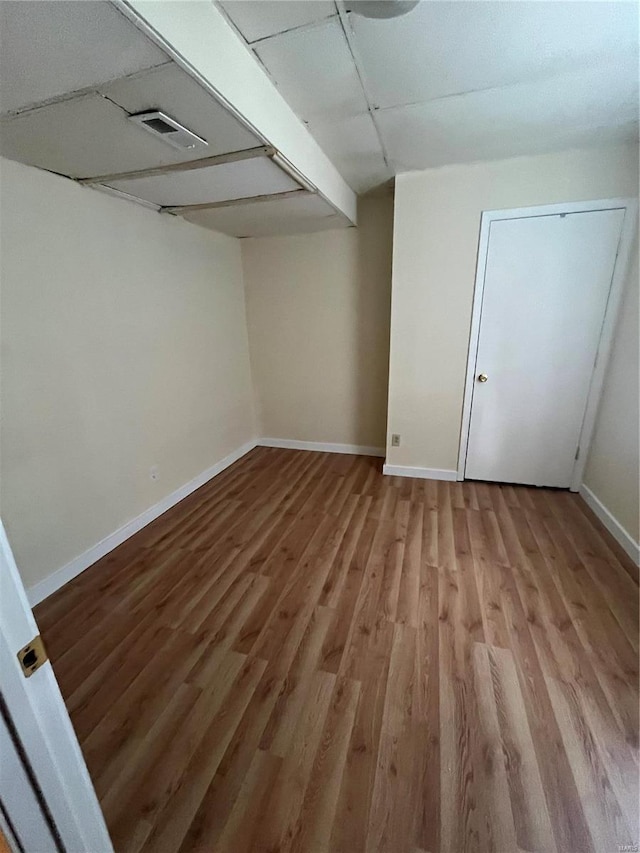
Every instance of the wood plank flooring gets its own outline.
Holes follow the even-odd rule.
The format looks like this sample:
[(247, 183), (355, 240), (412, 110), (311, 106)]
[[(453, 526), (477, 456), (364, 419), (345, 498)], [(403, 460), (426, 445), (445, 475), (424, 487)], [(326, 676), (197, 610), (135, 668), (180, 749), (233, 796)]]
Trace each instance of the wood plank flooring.
[(258, 447), (39, 606), (35, 612), (98, 792), (117, 853), (292, 851), (299, 853), (459, 853), (463, 851), (605, 853), (638, 844), (638, 592), (629, 561), (576, 494), (538, 489), (382, 477), (379, 459)]

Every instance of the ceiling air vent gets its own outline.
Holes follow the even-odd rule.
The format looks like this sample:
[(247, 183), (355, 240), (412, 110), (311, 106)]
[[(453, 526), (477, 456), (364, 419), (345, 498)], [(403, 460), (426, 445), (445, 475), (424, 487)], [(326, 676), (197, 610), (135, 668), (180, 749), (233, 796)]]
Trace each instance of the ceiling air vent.
[(208, 146), (207, 142), (169, 116), (160, 111), (148, 111), (128, 116), (130, 119), (157, 137), (178, 149), (193, 149)]

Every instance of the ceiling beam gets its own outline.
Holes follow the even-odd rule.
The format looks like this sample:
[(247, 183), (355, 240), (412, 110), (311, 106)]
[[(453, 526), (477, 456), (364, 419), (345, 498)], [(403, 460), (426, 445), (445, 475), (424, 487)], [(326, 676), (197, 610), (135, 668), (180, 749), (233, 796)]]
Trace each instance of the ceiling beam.
[(98, 184), (106, 184), (117, 181), (139, 179), (167, 174), (183, 172), (260, 157), (274, 157), (278, 154), (275, 148), (266, 145), (179, 163), (174, 163), (162, 166), (140, 170), (76, 179), (78, 183), (85, 185)]

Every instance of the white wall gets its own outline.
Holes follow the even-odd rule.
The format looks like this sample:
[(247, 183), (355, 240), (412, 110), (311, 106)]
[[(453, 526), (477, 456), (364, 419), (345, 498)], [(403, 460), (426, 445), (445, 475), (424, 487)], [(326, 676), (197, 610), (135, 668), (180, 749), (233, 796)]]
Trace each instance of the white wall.
[[(2, 399), (1, 472), (2, 487), (0, 511), (26, 587), (34, 585), (255, 436), (255, 430), (239, 242), (79, 186), (51, 174), (2, 159), (1, 164)], [(150, 480), (150, 466), (159, 465), (160, 480)]]
[(371, 198), (358, 205), (358, 228), (295, 236), (247, 239), (242, 241), (251, 358), (260, 430), (262, 437), (383, 447), (385, 438), (391, 270), (392, 202), (390, 198)]
[[(398, 176), (395, 194), (387, 462), (393, 465), (456, 470), (480, 220), (482, 210), (504, 209), (550, 203), (638, 195), (638, 147), (631, 145), (599, 149), (581, 150), (442, 168)], [(401, 447), (390, 448), (390, 433), (401, 433)]]
[[(401, 448), (387, 448), (389, 464), (454, 470), (456, 465), (479, 225), (481, 210), (634, 194), (637, 186), (637, 147), (622, 147), (539, 156), (405, 174), (397, 179), (394, 225), (390, 199), (370, 199), (360, 204), (360, 228), (294, 236), (236, 241), (83, 188), (70, 181), (8, 161), (1, 161), (2, 409), (0, 509), (26, 585), (31, 587), (255, 436), (375, 446), (384, 444), (388, 369), (391, 233), (394, 229), (388, 432), (402, 433)], [(637, 539), (638, 265), (631, 274), (586, 474), (586, 484)], [(259, 426), (254, 421), (247, 324), (249, 328)], [(150, 466), (159, 465), (160, 480), (150, 481)], [(246, 285), (246, 319), (242, 274)]]
[(640, 351), (638, 241), (636, 242), (612, 352), (607, 372), (589, 456), (583, 482), (637, 544), (640, 539), (640, 461), (639, 457), (640, 439)]

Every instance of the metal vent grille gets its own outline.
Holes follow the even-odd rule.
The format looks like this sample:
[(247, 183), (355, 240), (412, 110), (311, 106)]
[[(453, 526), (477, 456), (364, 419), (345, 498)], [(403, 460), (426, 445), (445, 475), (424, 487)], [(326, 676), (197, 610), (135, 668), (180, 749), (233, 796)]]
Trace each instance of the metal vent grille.
[(186, 128), (174, 119), (158, 110), (132, 114), (129, 119), (157, 137), (176, 148), (191, 150), (207, 146), (207, 141)]
[(145, 125), (150, 128), (159, 133), (163, 134), (173, 132), (175, 132), (176, 129), (161, 119), (159, 118), (152, 118), (144, 121)]

